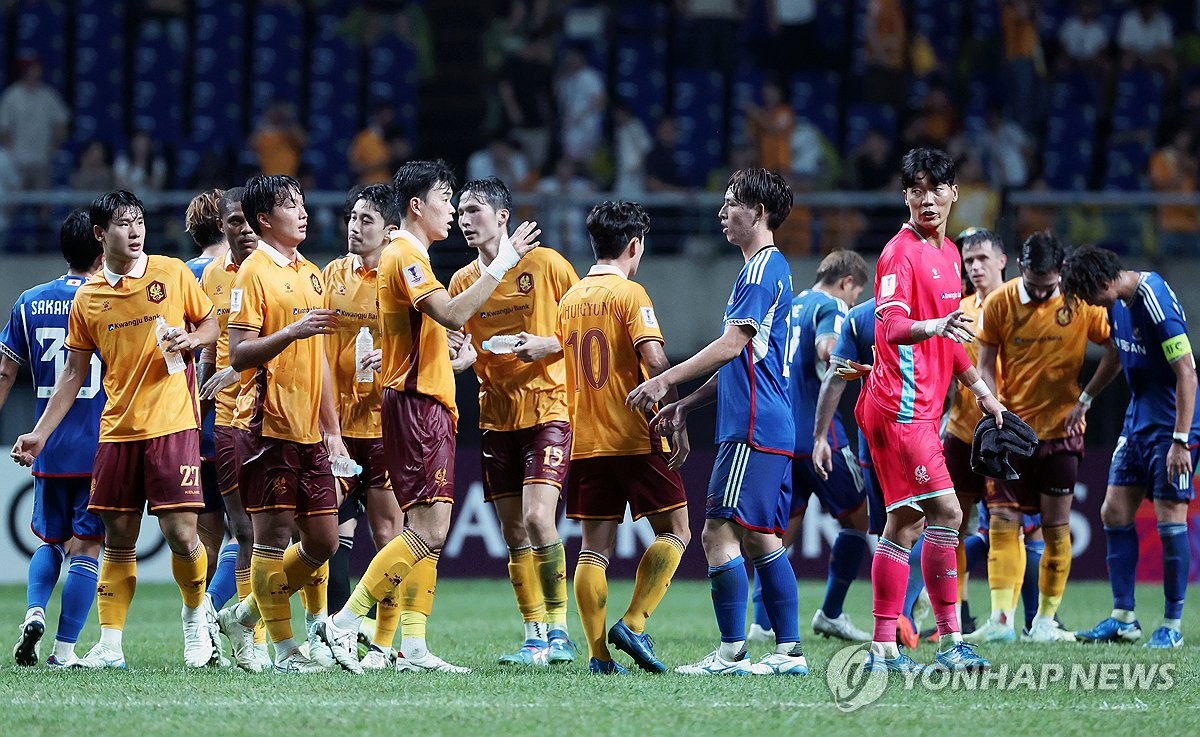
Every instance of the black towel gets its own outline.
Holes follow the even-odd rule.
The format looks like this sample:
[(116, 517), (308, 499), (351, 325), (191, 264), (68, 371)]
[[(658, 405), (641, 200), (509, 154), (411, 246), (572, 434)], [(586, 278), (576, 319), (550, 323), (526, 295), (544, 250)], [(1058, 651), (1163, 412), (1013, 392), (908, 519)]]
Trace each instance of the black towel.
[(1020, 477), (1009, 461), (1009, 453), (1024, 457), (1030, 457), (1037, 448), (1038, 440), (1037, 433), (1014, 413), (1005, 410), (1003, 414), (1004, 423), (1002, 427), (998, 427), (994, 416), (986, 413), (976, 426), (973, 439), (971, 458), (971, 465), (973, 472), (996, 479), (1014, 480)]

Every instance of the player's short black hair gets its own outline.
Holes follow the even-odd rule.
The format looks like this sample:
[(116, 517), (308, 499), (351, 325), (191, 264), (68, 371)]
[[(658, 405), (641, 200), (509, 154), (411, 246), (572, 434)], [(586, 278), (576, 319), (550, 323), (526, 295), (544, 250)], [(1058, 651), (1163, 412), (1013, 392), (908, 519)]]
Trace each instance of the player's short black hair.
[(274, 208), (288, 203), (298, 198), (302, 200), (304, 196), (303, 188), (297, 180), (290, 176), (281, 174), (256, 175), (249, 178), (244, 186), (242, 205), (247, 220), (256, 233), (260, 235), (258, 218), (259, 214), (269, 214)]
[(866, 287), (868, 280), (868, 265), (862, 256), (854, 251), (843, 249), (839, 249), (831, 252), (819, 263), (816, 275), (817, 284), (833, 285), (847, 276), (852, 277), (857, 285)]
[(350, 220), (353, 209), (364, 186), (355, 184), (348, 192), (343, 207), (342, 215), (344, 224), (348, 225)]
[(1108, 285), (1119, 278), (1122, 267), (1119, 257), (1113, 251), (1086, 244), (1075, 249), (1065, 257), (1062, 265), (1060, 287), (1067, 299), (1090, 302)]
[(969, 247), (989, 243), (994, 251), (998, 254), (1006, 254), (1005, 247), (1002, 237), (990, 229), (971, 226), (958, 233), (957, 242), (960, 252), (964, 251)]
[(185, 230), (200, 249), (224, 242), (225, 236), (220, 227), (221, 214), (220, 207), (220, 198), (224, 195), (221, 189), (210, 189), (199, 194), (190, 201), (185, 211)]
[(767, 215), (768, 230), (774, 231), (785, 221), (793, 205), (793, 194), (789, 185), (781, 175), (763, 168), (748, 168), (733, 172), (727, 183), (727, 189), (731, 189), (734, 199), (742, 204), (754, 207), (762, 205)]
[(145, 208), (141, 200), (134, 194), (126, 190), (117, 190), (99, 196), (93, 200), (89, 209), (89, 218), (93, 226), (98, 226), (103, 230), (107, 230), (112, 220), (117, 214), (126, 210), (131, 210), (144, 217)]
[(230, 215), (235, 205), (240, 205), (244, 196), (245, 191), (244, 187), (239, 186), (235, 186), (224, 191), (219, 200), (219, 208), (222, 220)]
[(1061, 241), (1048, 230), (1044, 230), (1033, 233), (1023, 243), (1019, 262), (1022, 267), (1038, 275), (1043, 275), (1053, 272), (1061, 272), (1066, 252), (1065, 248)]
[(441, 158), (434, 161), (420, 160), (406, 162), (394, 174), (393, 181), (403, 214), (407, 214), (408, 203), (415, 197), (423, 200), (430, 190), (440, 183), (444, 183), (452, 190), (457, 189), (457, 179), (451, 167)]
[(619, 257), (634, 237), (645, 239), (645, 234), (650, 230), (650, 220), (648, 215), (639, 203), (628, 201), (604, 201), (593, 208), (587, 216), (586, 225), (590, 242), (597, 260), (611, 260)]
[(460, 193), (460, 200), (469, 193), (486, 203), (498, 212), (502, 210), (512, 211), (512, 195), (507, 185), (499, 178), (495, 176), (489, 176), (482, 179), (470, 180), (464, 184)]
[(927, 185), (936, 186), (941, 184), (950, 185), (954, 184), (956, 176), (956, 167), (954, 159), (944, 151), (934, 148), (921, 147), (909, 150), (903, 157), (901, 167), (901, 181), (904, 189), (914, 186), (922, 173), (926, 175)]
[(399, 201), (395, 195), (395, 187), (390, 184), (372, 184), (361, 188), (355, 199), (355, 204), (360, 200), (364, 200), (371, 204), (379, 213), (385, 225), (391, 225), (400, 226), (405, 212), (401, 207)]
[(60, 227), (59, 238), (62, 255), (73, 271), (89, 271), (103, 250), (99, 240), (94, 235), (89, 214), (81, 209), (70, 213)]

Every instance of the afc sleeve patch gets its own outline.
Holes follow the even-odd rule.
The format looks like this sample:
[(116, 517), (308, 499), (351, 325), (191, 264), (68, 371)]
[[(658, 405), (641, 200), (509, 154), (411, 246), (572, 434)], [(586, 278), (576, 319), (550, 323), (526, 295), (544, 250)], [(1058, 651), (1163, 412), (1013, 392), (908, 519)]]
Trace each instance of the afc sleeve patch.
[(880, 284), (880, 295), (879, 300), (881, 301), (894, 295), (896, 290), (896, 285), (897, 279), (895, 273), (882, 276)]
[(655, 313), (654, 308), (649, 306), (644, 306), (640, 308), (642, 322), (646, 328), (658, 328), (658, 325)]
[(404, 272), (407, 283), (412, 287), (416, 287), (420, 286), (426, 282), (426, 278), (424, 273), (419, 264), (414, 263), (404, 268)]
[(1164, 354), (1168, 362), (1173, 362), (1180, 358), (1191, 354), (1191, 348), (1189, 339), (1187, 334), (1182, 334), (1168, 339), (1162, 343)]
[(243, 289), (239, 288), (231, 289), (230, 296), (230, 312), (231, 314), (239, 312), (242, 305), (243, 295)]

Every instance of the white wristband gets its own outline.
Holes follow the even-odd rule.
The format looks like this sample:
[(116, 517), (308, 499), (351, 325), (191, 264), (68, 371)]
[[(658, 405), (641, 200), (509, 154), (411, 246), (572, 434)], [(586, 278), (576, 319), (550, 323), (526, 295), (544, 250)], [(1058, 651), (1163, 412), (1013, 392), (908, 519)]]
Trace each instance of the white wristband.
[(1190, 445), (1189, 444), (1189, 434), (1185, 432), (1173, 432), (1172, 437), (1173, 441), (1178, 442), (1186, 446)]
[(981, 378), (974, 382), (969, 388), (978, 400), (992, 395), (992, 393), (984, 380)]
[(519, 263), (521, 257), (512, 246), (508, 236), (504, 235), (501, 239), (497, 255), (490, 264), (486, 267), (485, 271), (497, 281), (501, 282), (508, 271)]
[(920, 322), (920, 326), (925, 338), (933, 337), (936, 333), (936, 321), (931, 319)]
[(1094, 399), (1094, 397), (1084, 390), (1079, 394), (1078, 402), (1086, 408), (1090, 408)]

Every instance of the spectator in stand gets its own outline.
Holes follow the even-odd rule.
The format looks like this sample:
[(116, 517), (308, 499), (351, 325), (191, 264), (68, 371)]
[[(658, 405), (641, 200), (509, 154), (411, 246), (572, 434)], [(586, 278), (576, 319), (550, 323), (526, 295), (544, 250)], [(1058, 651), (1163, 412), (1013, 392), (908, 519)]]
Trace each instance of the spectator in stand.
[(958, 128), (958, 118), (947, 91), (941, 86), (932, 86), (922, 99), (918, 114), (905, 129), (904, 138), (909, 148), (930, 147), (945, 149)]
[(613, 190), (616, 196), (621, 199), (635, 199), (645, 191), (645, 167), (646, 159), (654, 144), (644, 124), (625, 102), (619, 102), (613, 109), (613, 140), (615, 171)]
[(528, 187), (531, 177), (531, 171), (527, 160), (516, 142), (503, 137), (499, 137), (491, 141), (486, 147), (475, 152), (468, 158), (466, 169), (466, 181), (483, 180), (490, 176), (498, 177), (513, 190), (522, 190)]
[(1058, 37), (1062, 52), (1059, 57), (1058, 64), (1060, 71), (1079, 71), (1098, 78), (1102, 83), (1107, 81), (1111, 73), (1111, 63), (1107, 52), (1111, 41), (1109, 30), (1101, 18), (1096, 0), (1077, 0), (1074, 11), (1062, 24)]
[(678, 141), (679, 134), (677, 121), (671, 117), (663, 117), (657, 126), (655, 142), (645, 159), (645, 184), (648, 192), (683, 192), (688, 190), (675, 159), (675, 151)]
[(260, 173), (267, 175), (282, 174), (295, 177), (299, 174), (301, 155), (307, 141), (307, 134), (298, 122), (294, 106), (284, 101), (276, 101), (267, 108), (252, 135), (250, 141), (251, 148), (257, 155)]
[(148, 191), (160, 191), (165, 187), (167, 178), (167, 162), (148, 132), (139, 130), (130, 141), (128, 151), (120, 153), (113, 164), (113, 172), (116, 184), (115, 188), (143, 194)]
[(553, 101), (550, 93), (553, 86), (552, 60), (553, 56), (553, 44), (549, 34), (543, 33), (532, 37), (528, 43), (509, 56), (502, 69), (498, 90), (503, 109), (502, 124), (520, 144), (534, 170), (541, 170), (546, 163), (550, 146), (550, 124), (553, 114)]
[(906, 101), (908, 62), (907, 37), (904, 10), (901, 0), (868, 0), (864, 43), (864, 59), (866, 70), (863, 94), (867, 100), (889, 104), (895, 111), (903, 110)]
[[(833, 186), (839, 174), (839, 166), (838, 153), (819, 128), (805, 118), (798, 118), (791, 136), (791, 173), (793, 191), (805, 191), (829, 189)], [(788, 227), (788, 223), (796, 216), (796, 206), (783, 227)], [(807, 183), (804, 188), (797, 187), (797, 180), (802, 180)]]
[(568, 48), (563, 55), (555, 83), (555, 91), (558, 109), (561, 150), (563, 157), (582, 162), (591, 162), (601, 144), (602, 124), (606, 100), (604, 80), (596, 70), (590, 67), (582, 51), (575, 48)]
[(1041, 107), (1039, 75), (1042, 58), (1038, 32), (1038, 11), (1034, 0), (1003, 0), (1001, 15), (1006, 65), (1007, 97), (1009, 117), (1017, 122), (1026, 130), (1033, 130), (1040, 118)]
[(682, 54), (680, 58), (681, 66), (693, 69), (729, 70), (735, 68), (737, 61), (737, 39), (738, 29), (747, 3), (742, 0), (676, 0), (675, 4), (683, 43), (679, 44)]
[(86, 145), (80, 155), (77, 168), (70, 176), (70, 185), (72, 189), (82, 192), (108, 192), (118, 188), (115, 183), (112, 158), (108, 145), (101, 141), (93, 140)]
[[(1168, 140), (1152, 154), (1149, 163), (1149, 178), (1152, 189), (1157, 192), (1189, 194), (1196, 192), (1198, 167), (1192, 131), (1187, 127), (1179, 127), (1172, 132)], [(1159, 255), (1167, 257), (1192, 256), (1200, 255), (1200, 223), (1195, 206), (1166, 205), (1157, 207), (1158, 245)]]
[(1034, 153), (1034, 142), (1018, 124), (1004, 117), (1003, 107), (997, 104), (988, 107), (986, 128), (981, 137), (978, 147), (983, 157), (983, 164), (986, 177), (994, 188), (1002, 190), (1024, 187), (1028, 180)]
[(748, 104), (744, 111), (747, 119), (749, 130), (757, 152), (757, 165), (779, 173), (787, 173), (791, 168), (791, 135), (795, 125), (795, 114), (790, 104), (785, 100), (783, 90), (777, 81), (766, 80), (762, 88), (763, 105)]
[(1161, 8), (1158, 0), (1135, 0), (1134, 7), (1125, 11), (1120, 20), (1117, 36), (1117, 44), (1121, 51), (1122, 68), (1127, 70), (1138, 67), (1151, 68), (1163, 74), (1168, 85), (1173, 80), (1176, 68), (1176, 62), (1172, 55), (1174, 44), (1173, 26), (1169, 17)]
[(847, 163), (849, 188), (862, 191), (898, 190), (900, 186), (898, 175), (898, 159), (890, 138), (875, 129), (870, 129), (863, 140), (848, 156)]
[(395, 107), (390, 101), (382, 100), (375, 105), (368, 119), (367, 126), (354, 137), (348, 153), (348, 160), (351, 172), (357, 182), (361, 185), (390, 182), (393, 173), (398, 167), (399, 162), (394, 160), (393, 152), (387, 136), (395, 122)]
[(959, 233), (970, 227), (981, 227), (992, 231), (996, 226), (1000, 208), (1000, 193), (988, 183), (983, 174), (983, 170), (979, 157), (973, 152), (968, 152), (958, 163), (956, 182), (959, 189), (958, 197), (950, 214), (947, 227), (947, 233)]
[(591, 252), (586, 226), (587, 207), (580, 202), (566, 201), (573, 197), (578, 198), (593, 192), (595, 188), (591, 182), (580, 175), (580, 163), (564, 157), (557, 162), (553, 175), (541, 180), (536, 187), (537, 194), (550, 195), (539, 209), (539, 224), (542, 234), (541, 241), (569, 258), (586, 256)]
[(17, 62), (19, 79), (0, 95), (0, 138), (7, 144), (18, 173), (21, 188), (26, 190), (50, 188), (52, 181), (52, 167), (54, 155), (65, 138), (69, 119), (69, 111), (58, 92), (42, 81), (42, 66), (36, 54), (23, 51)]

